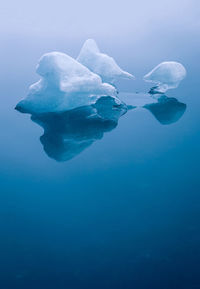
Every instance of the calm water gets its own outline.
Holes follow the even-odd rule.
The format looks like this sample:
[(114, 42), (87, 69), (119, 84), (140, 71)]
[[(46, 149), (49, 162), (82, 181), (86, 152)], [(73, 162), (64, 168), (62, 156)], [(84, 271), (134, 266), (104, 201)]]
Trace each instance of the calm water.
[[(150, 48), (148, 57), (144, 52), (145, 48), (141, 47), (141, 55), (132, 55), (133, 44), (125, 53), (121, 53), (121, 47), (113, 47), (113, 55), (123, 67), (140, 78), (154, 66), (164, 60), (180, 60), (186, 67), (188, 75), (178, 88), (167, 93), (168, 98), (175, 98), (182, 104), (177, 106), (176, 100), (169, 101), (167, 106), (148, 109), (140, 108), (131, 110), (122, 116), (118, 115), (109, 123), (71, 121), (66, 129), (65, 122), (69, 115), (64, 115), (60, 120), (48, 119), (30, 121), (30, 115), (21, 114), (14, 110), (16, 103), (25, 95), (29, 84), (38, 79), (34, 72), (34, 67), (41, 54), (46, 51), (56, 50), (67, 51), (67, 43), (36, 43), (15, 43), (15, 39), (7, 39), (1, 58), (2, 67), (0, 92), (2, 101), (0, 109), (0, 129), (1, 133), (0, 154), (1, 159), (0, 168), (0, 289), (7, 289), (173, 289), (185, 289), (200, 288), (200, 178), (199, 174), (200, 154), (200, 96), (199, 79), (200, 75), (198, 54), (199, 44), (196, 40), (181, 38), (174, 42), (170, 36), (157, 48), (156, 37), (152, 35), (152, 42), (146, 41)], [(120, 90), (128, 93), (147, 92), (150, 86), (138, 80), (119, 84)], [(40, 139), (43, 130), (38, 121), (51, 126), (50, 133)], [(74, 57), (77, 53), (80, 45), (73, 43), (69, 44), (69, 53)], [(60, 135), (64, 132), (69, 136), (70, 142), (64, 148)], [(112, 46), (107, 51), (112, 55)], [(10, 52), (10, 59), (5, 57)], [(67, 161), (57, 162), (63, 158)]]

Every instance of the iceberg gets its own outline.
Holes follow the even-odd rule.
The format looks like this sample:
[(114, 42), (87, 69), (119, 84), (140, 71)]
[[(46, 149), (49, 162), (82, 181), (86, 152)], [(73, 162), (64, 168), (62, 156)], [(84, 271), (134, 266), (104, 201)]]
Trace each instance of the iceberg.
[(44, 129), (44, 133), (40, 138), (44, 150), (49, 157), (60, 162), (67, 161), (73, 158), (82, 152), (96, 141), (102, 139), (105, 132), (108, 132), (116, 128), (119, 118), (127, 112), (127, 106), (124, 104), (117, 104), (112, 97), (102, 97), (93, 105), (78, 107), (75, 109), (63, 112), (55, 113), (34, 114), (31, 116), (31, 120), (39, 125)]
[(176, 122), (182, 117), (186, 110), (186, 104), (184, 103), (179, 102), (176, 98), (170, 98), (165, 95), (161, 95), (163, 96), (159, 98), (158, 99), (157, 103), (153, 103), (144, 105), (144, 109), (145, 108), (150, 111), (159, 122), (164, 125), (168, 125)]
[(186, 74), (186, 70), (182, 64), (177, 62), (171, 61), (167, 62), (163, 62), (158, 65), (154, 69), (144, 76), (144, 81), (155, 83), (156, 85), (155, 87), (151, 88), (150, 92), (151, 94), (158, 93), (164, 93), (169, 89), (177, 88), (181, 81), (185, 78)]
[(105, 95), (115, 97), (117, 93), (115, 88), (111, 85), (107, 83), (103, 83), (101, 77), (91, 71), (86, 67), (71, 57), (66, 54), (58, 52), (52, 52), (43, 55), (39, 61), (36, 71), (41, 77), (39, 81), (30, 86), (27, 97), (19, 102), (15, 108), (21, 112), (34, 113), (57, 112), (61, 111), (70, 110), (77, 107), (88, 105), (95, 103), (98, 98)]
[(101, 76), (102, 80), (107, 83), (114, 84), (117, 80), (121, 78), (128, 79), (134, 79), (135, 77), (131, 74), (121, 69), (117, 64), (113, 58), (105, 54), (101, 53), (96, 43), (93, 39), (88, 39), (84, 44), (77, 59), (77, 61), (87, 67), (93, 72)]

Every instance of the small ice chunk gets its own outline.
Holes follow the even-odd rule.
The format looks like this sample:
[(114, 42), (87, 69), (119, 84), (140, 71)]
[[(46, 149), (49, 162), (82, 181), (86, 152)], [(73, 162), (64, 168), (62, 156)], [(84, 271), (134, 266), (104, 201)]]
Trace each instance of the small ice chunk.
[(97, 74), (100, 75), (103, 81), (109, 83), (114, 84), (117, 80), (121, 78), (128, 79), (134, 79), (135, 77), (131, 74), (121, 69), (117, 64), (113, 58), (105, 54), (101, 53), (96, 43), (93, 39), (88, 39), (84, 44), (77, 59), (77, 61), (78, 61), (87, 67), (92, 71)]
[(101, 77), (92, 72), (86, 67), (78, 62), (74, 59), (66, 54), (58, 52), (52, 52), (43, 55), (40, 59), (36, 71), (41, 77), (39, 81), (30, 86), (28, 94), (26, 98), (19, 102), (16, 108), (17, 109), (23, 112), (35, 113), (54, 112), (69, 110), (78, 107), (95, 103), (98, 98), (103, 95), (116, 96), (116, 90), (112, 85), (102, 82)]
[(156, 86), (151, 89), (151, 93), (159, 93), (157, 92), (163, 93), (167, 91), (169, 89), (177, 88), (180, 82), (185, 78), (186, 74), (186, 70), (182, 64), (177, 62), (172, 61), (168, 62), (163, 62), (158, 65), (154, 69), (144, 76), (144, 80), (148, 82), (152, 82), (158, 85)]

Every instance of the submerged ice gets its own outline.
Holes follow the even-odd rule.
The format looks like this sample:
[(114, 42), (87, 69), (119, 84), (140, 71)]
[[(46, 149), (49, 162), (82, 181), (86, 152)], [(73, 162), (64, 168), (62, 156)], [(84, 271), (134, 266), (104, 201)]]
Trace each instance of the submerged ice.
[(101, 53), (96, 43), (93, 39), (88, 39), (84, 44), (77, 59), (77, 61), (78, 61), (87, 67), (92, 71), (97, 74), (100, 75), (103, 81), (106, 82), (113, 84), (119, 79), (121, 78), (130, 79), (134, 79), (133, 75), (121, 69), (117, 64), (113, 58), (103, 53)]
[(63, 112), (54, 112), (38, 114), (38, 113), (30, 115), (32, 120), (44, 129), (44, 133), (40, 138), (44, 151), (49, 157), (61, 162), (70, 160), (82, 152), (96, 141), (102, 139), (105, 132), (108, 132), (116, 128), (120, 117), (130, 110), (134, 108), (139, 110), (144, 109), (150, 111), (154, 117), (158, 120), (160, 124), (168, 125), (177, 122), (183, 115), (186, 109), (186, 104), (180, 102), (174, 98), (168, 98), (165, 94), (155, 99), (148, 95), (139, 95), (131, 94), (126, 96), (122, 94), (119, 96), (128, 103), (116, 102), (115, 98), (107, 96), (103, 96), (97, 100), (95, 104), (78, 107), (72, 110), (68, 110)]
[(185, 78), (186, 74), (186, 70), (182, 64), (177, 62), (171, 61), (169, 62), (163, 62), (156, 66), (154, 69), (144, 76), (144, 80), (148, 82), (151, 82), (156, 84), (156, 86), (152, 88), (150, 92), (152, 93), (156, 93), (158, 92), (163, 93), (170, 89), (178, 87), (179, 83)]
[(99, 140), (103, 137), (104, 133), (113, 130), (117, 125), (120, 117), (127, 112), (127, 106), (123, 104), (116, 104), (112, 97), (100, 97), (94, 105), (84, 106), (68, 111), (57, 113), (33, 114), (31, 117), (32, 120), (44, 128), (44, 134), (39, 138), (47, 155), (57, 161), (67, 161), (79, 154), (97, 140)]
[(54, 112), (63, 111), (90, 104), (95, 103), (98, 98), (103, 95), (107, 95), (115, 97), (116, 93), (116, 89), (111, 85), (107, 83), (103, 83), (100, 76), (92, 72), (86, 67), (71, 57), (66, 54), (58, 52), (52, 52), (43, 55), (40, 59), (36, 71), (41, 77), (39, 81), (30, 86), (28, 94), (26, 98), (19, 102), (16, 108), (23, 112), (35, 113)]
[(158, 98), (156, 103), (149, 103), (145, 105), (144, 104), (144, 108), (150, 111), (159, 122), (163, 125), (168, 125), (176, 122), (182, 117), (186, 110), (186, 104), (178, 101), (176, 98), (170, 98), (165, 95), (162, 95), (162, 96)]

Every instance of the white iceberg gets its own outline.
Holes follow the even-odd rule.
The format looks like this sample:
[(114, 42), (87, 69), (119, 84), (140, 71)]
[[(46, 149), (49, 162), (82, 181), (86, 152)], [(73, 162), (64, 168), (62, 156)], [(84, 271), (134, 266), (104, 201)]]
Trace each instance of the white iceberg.
[(101, 53), (96, 43), (93, 39), (88, 39), (84, 44), (77, 59), (77, 61), (81, 63), (85, 66), (87, 67), (93, 72), (101, 76), (102, 80), (105, 82), (113, 84), (119, 79), (121, 78), (128, 79), (134, 79), (135, 77), (131, 74), (121, 69), (117, 64), (113, 58), (105, 54)]
[(177, 88), (180, 82), (185, 78), (186, 74), (186, 70), (182, 64), (177, 62), (171, 61), (167, 62), (163, 62), (158, 65), (154, 69), (144, 76), (144, 80), (148, 82), (151, 82), (156, 84), (156, 86), (151, 89), (152, 94), (153, 93), (157, 93), (158, 92), (163, 93), (167, 91), (169, 89)]
[(78, 107), (95, 103), (98, 98), (105, 95), (115, 97), (116, 93), (116, 89), (112, 85), (102, 82), (101, 77), (94, 73), (71, 57), (66, 54), (58, 52), (52, 52), (43, 55), (40, 59), (36, 71), (41, 77), (39, 81), (30, 86), (28, 96), (17, 104), (16, 109), (22, 112), (36, 113), (55, 112), (69, 110)]

